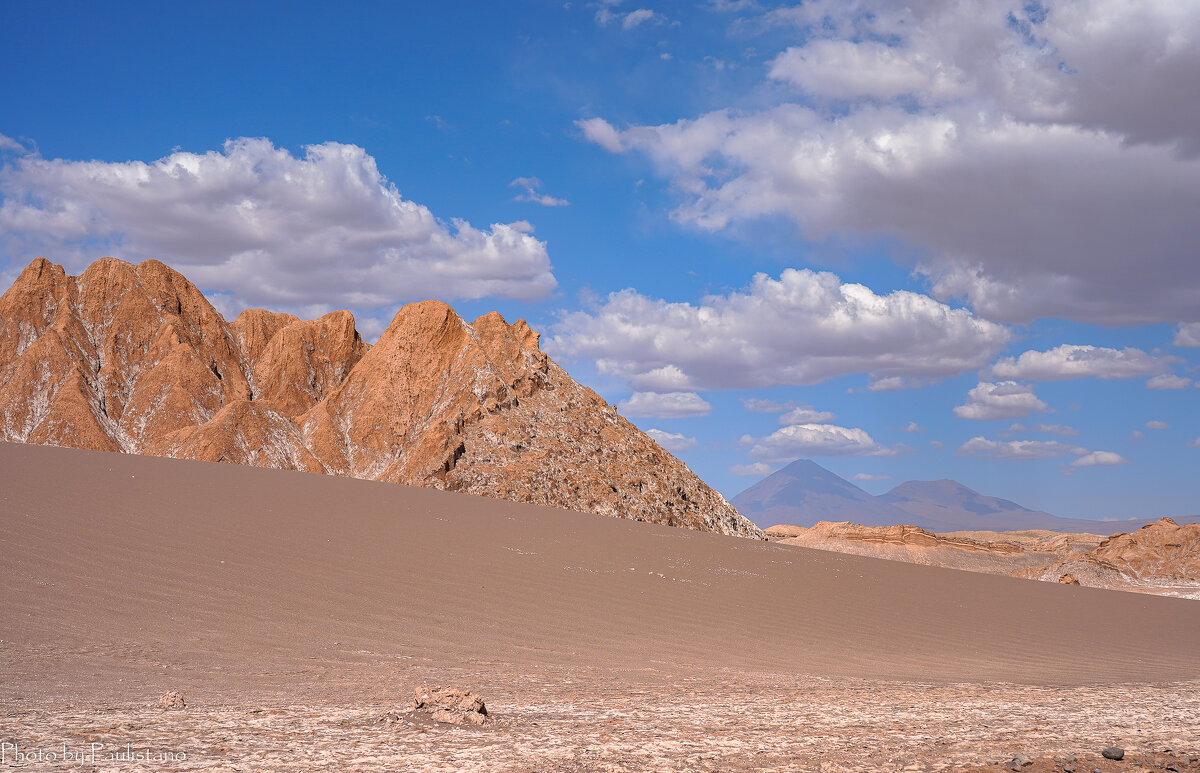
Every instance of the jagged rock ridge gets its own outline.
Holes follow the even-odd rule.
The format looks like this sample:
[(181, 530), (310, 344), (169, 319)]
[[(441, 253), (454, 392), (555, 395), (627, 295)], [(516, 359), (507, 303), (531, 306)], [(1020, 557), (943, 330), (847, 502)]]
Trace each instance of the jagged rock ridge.
[(155, 260), (134, 265), (111, 258), (101, 258), (76, 278), (41, 257), (30, 264), (0, 300), (0, 439), (316, 472), (438, 488), (735, 535), (759, 537), (761, 532), (686, 467), (540, 351), (538, 335), (522, 320), (510, 325), (494, 311), (469, 324), (445, 304), (431, 300), (402, 307), (373, 348), (362, 342), (349, 312), (337, 311), (311, 321), (263, 310), (248, 310), (229, 324), (182, 274)]

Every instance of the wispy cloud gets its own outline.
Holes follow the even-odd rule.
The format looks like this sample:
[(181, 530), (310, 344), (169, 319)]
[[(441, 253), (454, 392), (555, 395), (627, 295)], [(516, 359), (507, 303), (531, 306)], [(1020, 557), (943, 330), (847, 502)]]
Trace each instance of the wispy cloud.
[(530, 202), (549, 207), (560, 207), (569, 205), (568, 200), (540, 193), (543, 183), (538, 177), (519, 177), (510, 182), (510, 187), (520, 188), (522, 192), (516, 196), (514, 200)]

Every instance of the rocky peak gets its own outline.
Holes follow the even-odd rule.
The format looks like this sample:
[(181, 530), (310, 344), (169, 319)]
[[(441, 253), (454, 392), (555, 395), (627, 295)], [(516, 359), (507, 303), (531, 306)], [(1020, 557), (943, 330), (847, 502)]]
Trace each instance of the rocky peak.
[(230, 325), (230, 329), (241, 350), (242, 355), (247, 364), (252, 368), (273, 336), (280, 330), (290, 324), (300, 321), (298, 317), (290, 314), (269, 311), (265, 309), (249, 309), (240, 313)]

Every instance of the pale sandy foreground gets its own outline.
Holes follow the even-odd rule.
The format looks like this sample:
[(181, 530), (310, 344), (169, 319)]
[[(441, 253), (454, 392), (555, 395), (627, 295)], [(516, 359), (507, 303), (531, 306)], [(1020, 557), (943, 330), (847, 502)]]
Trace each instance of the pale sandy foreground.
[[(295, 473), (18, 445), (0, 445), (0, 741), (28, 754), (83, 754), (90, 743), (103, 744), (95, 763), (44, 759), (16, 763), (28, 770), (930, 770), (1005, 762), (1017, 753), (1040, 759), (1035, 769), (1062, 769), (1052, 758), (1074, 752), (1082, 771), (1111, 770), (1139, 761), (1185, 768), (1200, 749), (1200, 603), (878, 561), (420, 489)], [(379, 722), (422, 684), (455, 684), (483, 694), (496, 720), (483, 728), (447, 727), (425, 721)], [(179, 690), (189, 702), (184, 711), (159, 711), (153, 704), (167, 690)], [(1086, 759), (1111, 743), (1128, 748), (1125, 763)], [(102, 758), (127, 746), (159, 757), (148, 762)]]

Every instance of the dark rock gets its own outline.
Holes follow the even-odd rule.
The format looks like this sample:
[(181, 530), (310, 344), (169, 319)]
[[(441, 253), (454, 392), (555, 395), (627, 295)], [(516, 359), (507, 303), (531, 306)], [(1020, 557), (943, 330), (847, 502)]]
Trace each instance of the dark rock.
[(1107, 759), (1119, 761), (1123, 759), (1125, 751), (1124, 749), (1120, 747), (1111, 746), (1103, 749), (1102, 756)]

